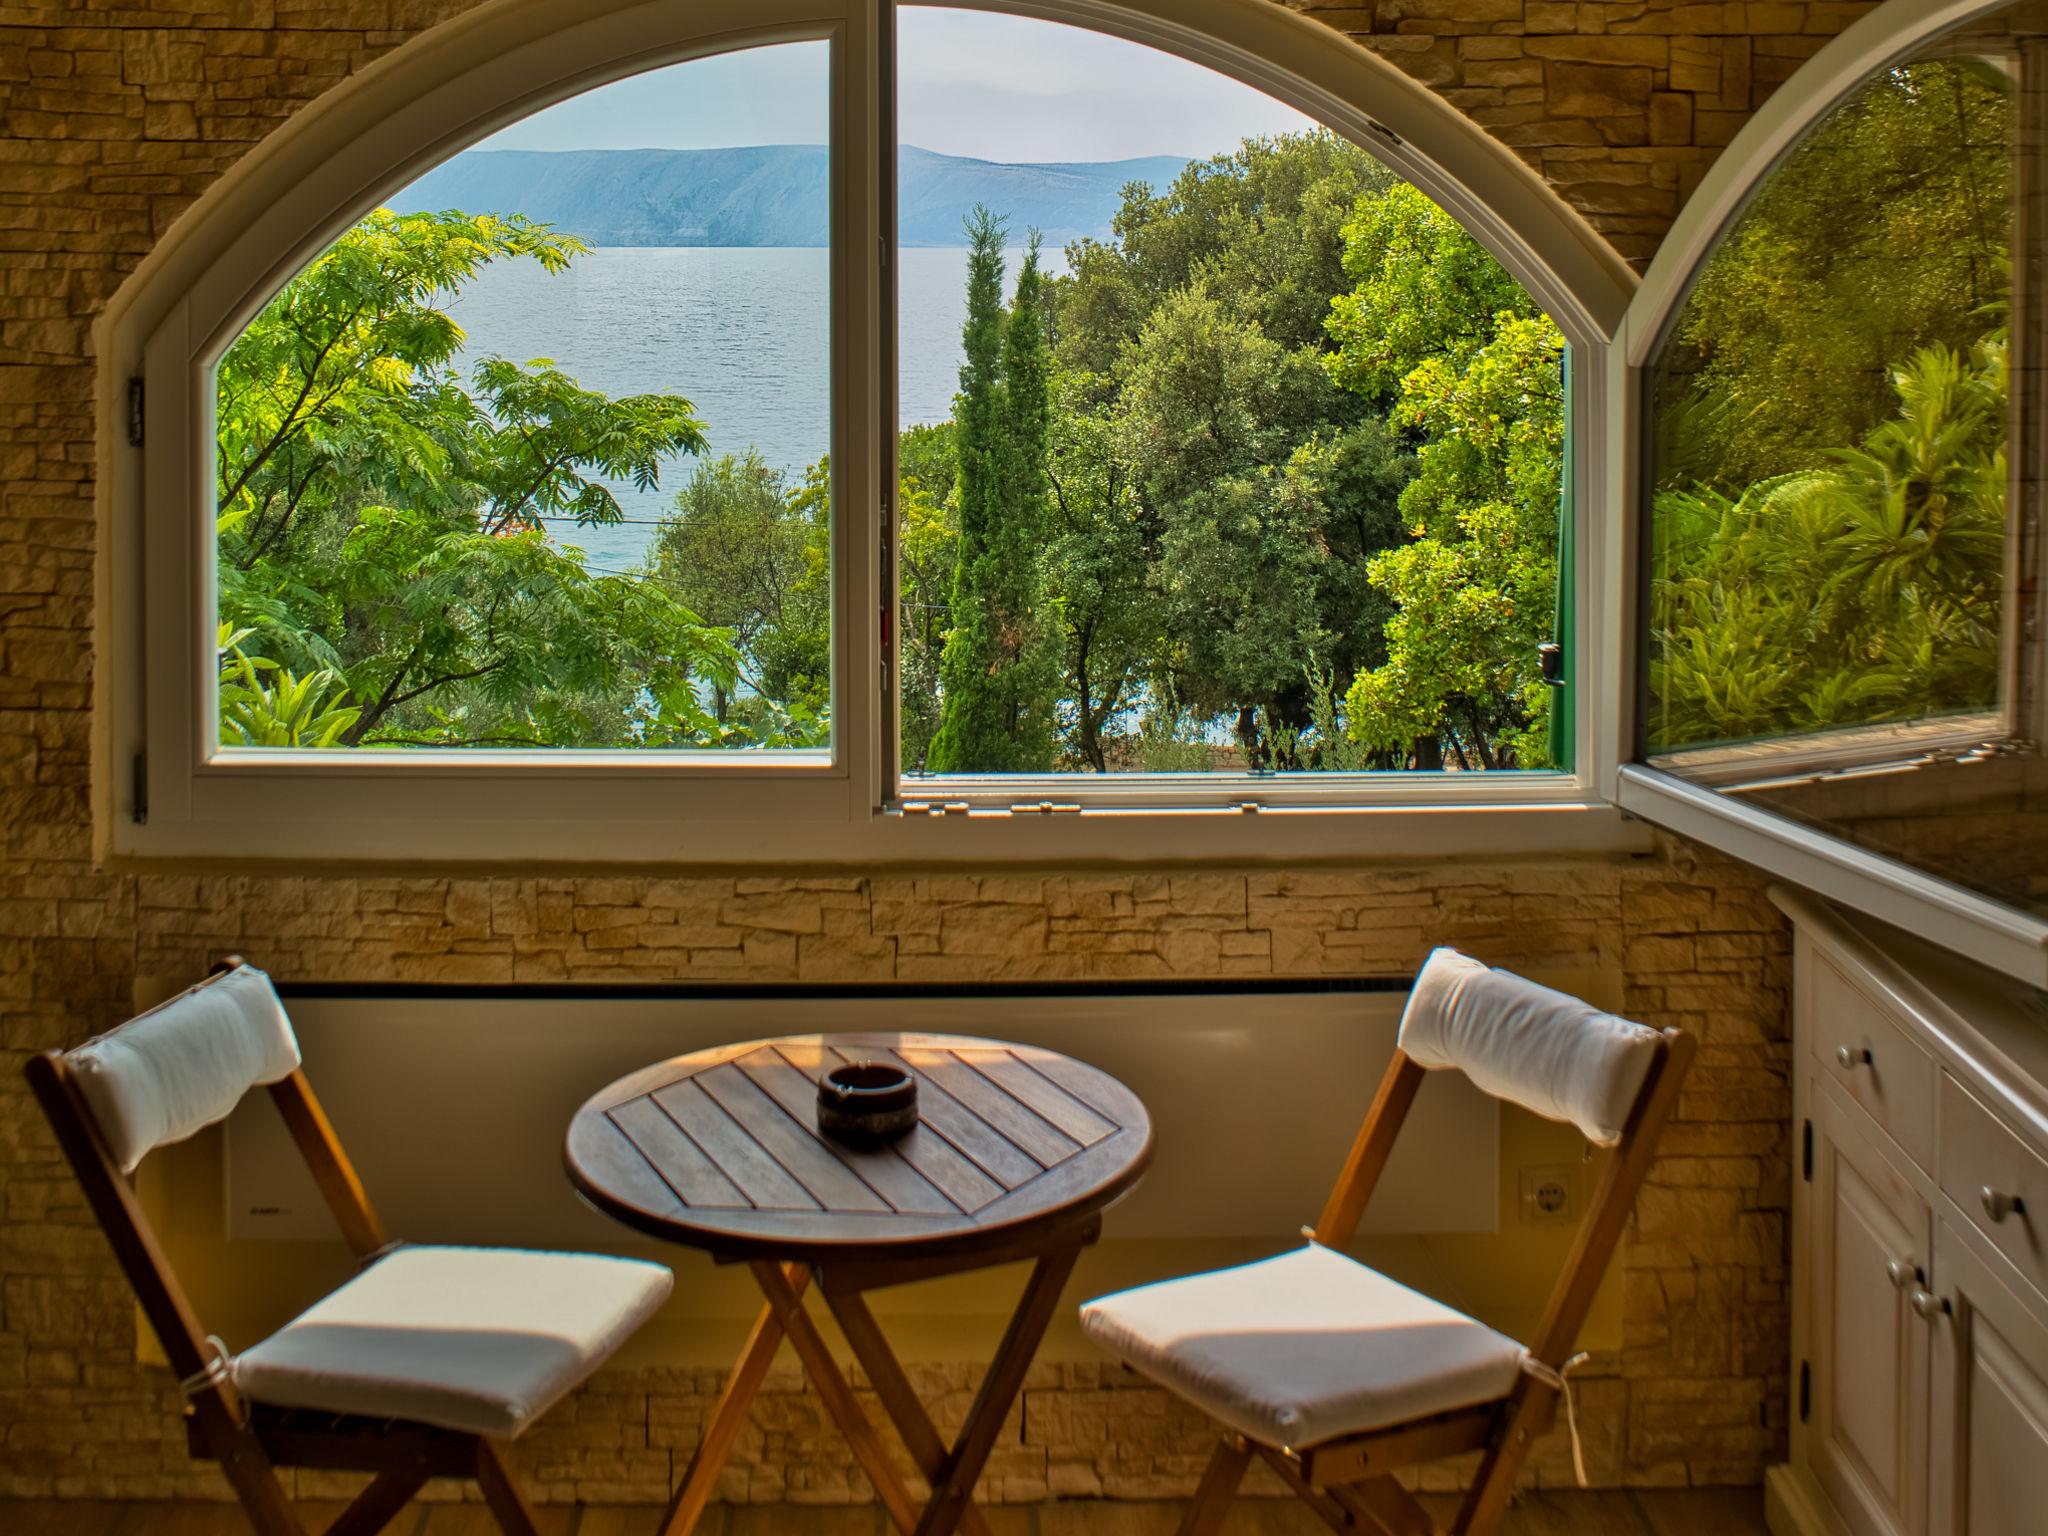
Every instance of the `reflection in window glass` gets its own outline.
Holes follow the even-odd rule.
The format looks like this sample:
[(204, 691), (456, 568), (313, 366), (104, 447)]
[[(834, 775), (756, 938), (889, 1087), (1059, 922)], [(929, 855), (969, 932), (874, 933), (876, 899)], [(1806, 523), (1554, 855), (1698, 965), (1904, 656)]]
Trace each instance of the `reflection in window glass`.
[(529, 118), (427, 173), (348, 231), (279, 292), (225, 351), (215, 373), (220, 739), (223, 747), (701, 749), (819, 748), (831, 742), (827, 45), (801, 42), (686, 63), (598, 89)]
[(1552, 768), (1566, 759), (1538, 649), (1555, 638), (1564, 413), (1561, 334), (1530, 298), (1452, 219), (1362, 150), (1258, 92), (1159, 51), (1044, 21), (917, 6), (900, 11), (900, 699), (904, 775)]
[(2011, 278), (2013, 84), (1998, 62), (1961, 55), (1906, 64), (1878, 76), (1835, 112), (1773, 172), (1700, 273), (1656, 366), (1649, 746), (1655, 751), (1994, 710), (1999, 702), (2006, 503), (2007, 365)]
[(2038, 556), (2026, 513), (2038, 481), (2037, 178), (2043, 55), (2031, 8), (1994, 15), (1866, 81), (1771, 169), (1699, 271), (1658, 352), (1648, 378), (1649, 567), (1644, 751), (1651, 761), (2021, 906), (2048, 907), (2034, 640), (2025, 609)]

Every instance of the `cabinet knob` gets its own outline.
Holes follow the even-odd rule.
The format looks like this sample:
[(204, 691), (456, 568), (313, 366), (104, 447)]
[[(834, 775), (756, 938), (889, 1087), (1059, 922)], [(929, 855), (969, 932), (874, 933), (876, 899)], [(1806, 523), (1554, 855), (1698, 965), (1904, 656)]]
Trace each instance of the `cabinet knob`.
[(1858, 1048), (1845, 1045), (1838, 1048), (1836, 1058), (1839, 1065), (1846, 1070), (1852, 1070), (1858, 1066), (1871, 1064), (1874, 1060), (1871, 1051), (1867, 1048)]
[(1910, 1260), (1894, 1259), (1887, 1263), (1887, 1277), (1895, 1289), (1903, 1289), (1910, 1283), (1917, 1283), (1921, 1278), (1919, 1269)]
[(2024, 1202), (2020, 1197), (1999, 1191), (1990, 1186), (1984, 1186), (1981, 1191), (1981, 1203), (1987, 1218), (1994, 1224), (2002, 1224), (2010, 1214), (2025, 1214)]
[(1951, 1305), (1946, 1299), (1933, 1294), (1923, 1289), (1915, 1289), (1909, 1300), (1909, 1304), (1916, 1315), (1923, 1319), (1930, 1320), (1938, 1316), (1948, 1314), (1951, 1310)]

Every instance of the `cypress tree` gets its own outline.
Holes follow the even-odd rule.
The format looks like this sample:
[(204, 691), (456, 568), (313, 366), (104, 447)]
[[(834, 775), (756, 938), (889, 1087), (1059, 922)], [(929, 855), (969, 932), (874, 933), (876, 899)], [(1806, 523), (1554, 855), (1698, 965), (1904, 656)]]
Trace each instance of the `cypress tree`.
[(1055, 658), (1042, 616), (1039, 573), (1047, 487), (1045, 455), (1049, 423), (1049, 357), (1044, 322), (1044, 288), (1035, 238), (1020, 275), (1017, 303), (1007, 318), (1002, 307), (1004, 222), (979, 205), (967, 221), (969, 244), (967, 307), (955, 428), (959, 533), (949, 633), (941, 659), (942, 715), (926, 759), (930, 772), (1034, 772), (1051, 768)]

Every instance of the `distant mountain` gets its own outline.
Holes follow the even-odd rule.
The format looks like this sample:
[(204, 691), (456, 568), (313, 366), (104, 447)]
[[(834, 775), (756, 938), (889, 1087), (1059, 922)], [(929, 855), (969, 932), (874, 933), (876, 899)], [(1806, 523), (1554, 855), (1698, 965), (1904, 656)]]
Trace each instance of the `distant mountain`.
[[(605, 246), (821, 246), (827, 243), (828, 157), (824, 145), (786, 145), (703, 150), (468, 151), (427, 173), (393, 201), (400, 212), (450, 209), (518, 213)], [(1127, 182), (1146, 181), (1162, 191), (1187, 161), (1165, 156), (1096, 163), (1012, 164), (949, 156), (907, 146), (899, 152), (900, 239), (905, 246), (961, 246), (961, 218), (978, 202), (1007, 217), (1017, 239), (1035, 227), (1054, 249), (1077, 237), (1105, 238)]]

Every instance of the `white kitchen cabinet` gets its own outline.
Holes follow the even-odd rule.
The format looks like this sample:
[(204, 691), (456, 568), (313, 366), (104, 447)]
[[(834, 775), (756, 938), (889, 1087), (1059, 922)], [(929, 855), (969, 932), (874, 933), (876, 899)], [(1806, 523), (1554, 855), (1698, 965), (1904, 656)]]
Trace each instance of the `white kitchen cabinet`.
[(1773, 892), (1795, 923), (1794, 1074), (1798, 1174), (1793, 1197), (1793, 1419), (1790, 1460), (1769, 1475), (1767, 1510), (1776, 1536), (2048, 1536), (2048, 1008), (2039, 994), (1799, 894)]
[(1908, 1177), (1898, 1171), (1849, 1121), (1849, 1113), (1824, 1097), (1815, 1106), (1813, 1286), (1822, 1294), (1821, 1325), (1812, 1336), (1808, 1444), (1814, 1476), (1857, 1536), (1922, 1536), (1926, 1529), (1926, 1458), (1928, 1330), (1910, 1305), (1926, 1276), (1930, 1253), (1930, 1212)]
[(2048, 1363), (2048, 1331), (2038, 1299), (2014, 1292), (1964, 1234), (1944, 1221), (1938, 1226), (1928, 1325), (1933, 1359), (1931, 1536), (2041, 1536), (2048, 1528)]

